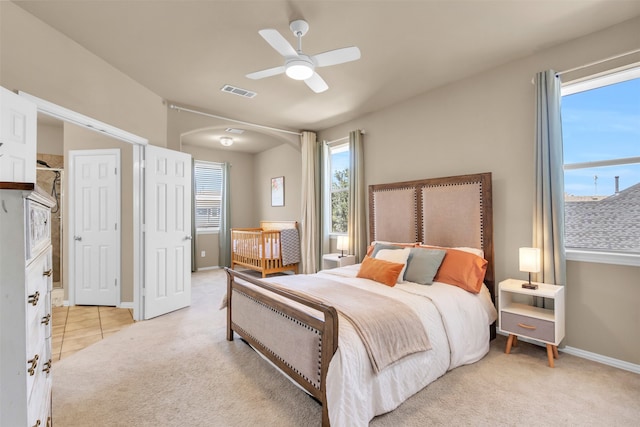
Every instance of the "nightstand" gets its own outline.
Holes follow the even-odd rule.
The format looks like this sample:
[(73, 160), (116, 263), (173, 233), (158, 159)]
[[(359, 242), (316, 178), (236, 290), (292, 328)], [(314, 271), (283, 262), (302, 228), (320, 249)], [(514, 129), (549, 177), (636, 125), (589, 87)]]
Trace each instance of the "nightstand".
[(323, 270), (341, 267), (355, 264), (355, 255), (347, 255), (341, 256), (337, 253), (333, 253), (331, 254), (324, 254), (323, 257), (322, 268)]
[[(528, 338), (546, 343), (548, 361), (550, 367), (554, 368), (554, 358), (558, 358), (557, 346), (564, 337), (565, 333), (565, 314), (564, 287), (541, 283), (535, 283), (539, 288), (531, 289), (521, 288), (525, 280), (508, 279), (499, 283), (499, 305), (500, 331), (509, 334), (506, 346), (505, 353), (509, 354), (512, 346), (516, 345), (518, 336)], [(552, 309), (533, 306), (534, 297), (542, 297), (553, 301)]]

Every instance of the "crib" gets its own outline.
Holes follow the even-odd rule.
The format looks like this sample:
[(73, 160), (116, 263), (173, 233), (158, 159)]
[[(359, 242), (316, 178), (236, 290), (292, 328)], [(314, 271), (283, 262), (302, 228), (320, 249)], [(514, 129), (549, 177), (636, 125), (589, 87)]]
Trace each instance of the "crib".
[(270, 274), (291, 271), (297, 275), (300, 258), (300, 240), (296, 221), (260, 221), (260, 228), (231, 228), (231, 270), (238, 266), (260, 272), (263, 278)]

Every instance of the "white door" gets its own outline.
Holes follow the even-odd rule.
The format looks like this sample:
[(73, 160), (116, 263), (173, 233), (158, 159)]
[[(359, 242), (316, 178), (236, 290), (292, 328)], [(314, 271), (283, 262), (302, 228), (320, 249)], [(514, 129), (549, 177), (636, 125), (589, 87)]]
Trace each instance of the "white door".
[(72, 278), (76, 305), (88, 305), (117, 306), (120, 300), (120, 152), (117, 148), (107, 150), (75, 150), (69, 152), (71, 164), (71, 200), (73, 217), (70, 223), (73, 248), (74, 265)]
[(0, 86), (0, 181), (13, 182), (24, 182), (35, 183), (36, 179), (37, 120), (37, 109), (36, 105), (20, 96)]
[(144, 318), (149, 319), (190, 305), (191, 293), (191, 156), (184, 153), (148, 145), (145, 148), (145, 181), (144, 190), (145, 226), (145, 245)]

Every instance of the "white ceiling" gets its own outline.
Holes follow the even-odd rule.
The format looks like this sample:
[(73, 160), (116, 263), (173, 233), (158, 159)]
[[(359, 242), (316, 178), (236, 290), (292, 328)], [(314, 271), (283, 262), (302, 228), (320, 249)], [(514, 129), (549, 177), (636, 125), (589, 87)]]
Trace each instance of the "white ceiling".
[[(380, 1), (272, 0), (250, 1), (240, 0), (48, 1), (16, 1), (18, 5), (66, 35), (172, 104), (252, 123), (292, 130), (321, 130), (383, 108), (432, 89), (640, 15), (640, 0), (466, 0)], [(303, 51), (310, 55), (346, 46), (359, 46), (362, 56), (359, 61), (318, 69), (319, 73), (329, 85), (329, 91), (315, 95), (304, 83), (280, 75), (260, 80), (250, 80), (244, 76), (251, 72), (283, 64), (283, 58), (258, 35), (259, 29), (276, 28), (295, 48), (295, 40), (288, 26), (293, 19), (305, 19), (311, 28), (303, 40)], [(171, 112), (185, 118), (180, 131), (191, 132), (182, 142), (220, 147), (216, 142), (227, 126), (249, 129), (232, 148), (250, 152), (257, 152), (283, 142), (268, 132), (222, 120), (199, 117), (197, 124), (184, 113)], [(256, 98), (248, 99), (219, 91), (226, 84), (257, 92)]]

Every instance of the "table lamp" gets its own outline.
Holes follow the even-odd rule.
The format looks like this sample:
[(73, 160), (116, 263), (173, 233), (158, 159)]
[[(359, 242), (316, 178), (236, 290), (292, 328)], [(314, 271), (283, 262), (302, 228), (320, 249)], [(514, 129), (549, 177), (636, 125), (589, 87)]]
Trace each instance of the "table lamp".
[(529, 273), (529, 279), (528, 283), (523, 283), (521, 288), (532, 289), (536, 289), (539, 287), (537, 285), (531, 283), (531, 273), (536, 273), (540, 271), (540, 248), (519, 248), (519, 267), (520, 271), (527, 272)]
[(341, 250), (341, 255), (338, 257), (340, 258), (344, 257), (344, 250), (348, 250), (349, 248), (349, 241), (348, 236), (338, 236), (337, 239), (337, 250)]

